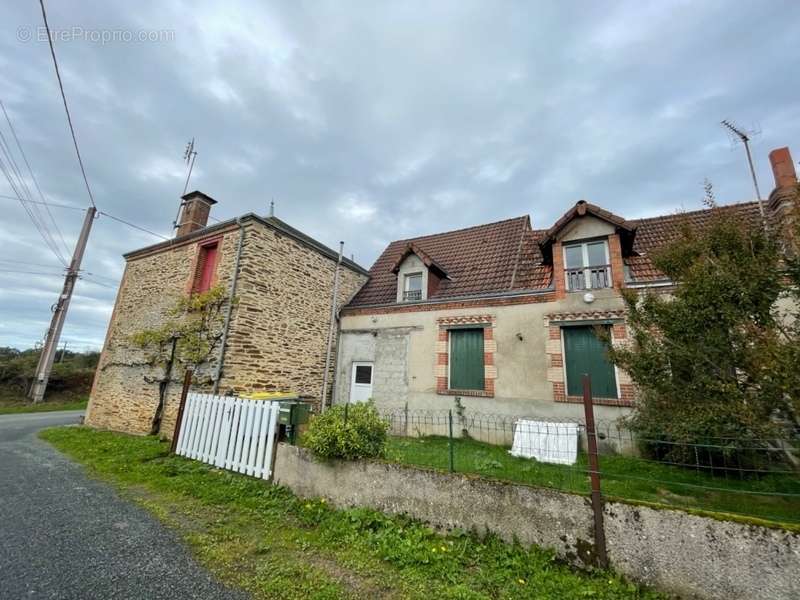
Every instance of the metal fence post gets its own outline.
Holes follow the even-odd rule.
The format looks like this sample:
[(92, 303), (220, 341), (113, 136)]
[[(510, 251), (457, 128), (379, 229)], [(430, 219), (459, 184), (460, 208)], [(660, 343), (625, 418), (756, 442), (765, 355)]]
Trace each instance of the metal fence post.
[(176, 421), (170, 447), (170, 452), (174, 454), (176, 452), (178, 440), (180, 434), (186, 401), (192, 378), (193, 369), (187, 369), (185, 372), (178, 410), (177, 412)]
[(584, 374), (582, 379), (583, 387), (583, 400), (586, 424), (589, 467), (591, 483), (591, 498), (594, 520), (594, 527), (595, 549), (598, 566), (608, 568), (608, 561), (603, 518), (603, 500), (601, 492), (599, 465), (591, 386), (591, 378), (588, 374)]
[(348, 410), (349, 402), (344, 404), (344, 424), (346, 427), (348, 420)]
[(453, 420), (452, 409), (448, 410), (449, 434), (448, 440), (449, 452), (449, 471), (454, 473), (454, 467), (453, 426)]

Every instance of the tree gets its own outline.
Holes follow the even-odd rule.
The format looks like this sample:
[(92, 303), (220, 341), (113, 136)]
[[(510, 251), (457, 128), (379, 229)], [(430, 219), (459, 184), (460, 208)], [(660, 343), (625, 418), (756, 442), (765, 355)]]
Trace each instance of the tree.
[(151, 425), (151, 433), (155, 434), (159, 432), (167, 388), (172, 379), (172, 371), (176, 362), (194, 371), (196, 381), (200, 368), (207, 364), (222, 337), (223, 316), (222, 309), (228, 299), (222, 286), (217, 286), (205, 292), (181, 298), (169, 312), (167, 321), (161, 327), (140, 331), (130, 337), (133, 344), (147, 351), (148, 364), (160, 368), (162, 375), (156, 381), (159, 385), (159, 400)]
[(688, 444), (718, 444), (722, 453), (735, 452), (737, 460), (757, 461), (764, 459), (764, 453), (743, 451), (767, 443), (784, 450), (800, 419), (800, 315), (799, 308), (800, 266), (795, 259), (785, 258), (773, 236), (757, 224), (738, 221), (716, 209), (708, 228), (702, 231), (683, 228), (680, 238), (653, 257), (655, 266), (677, 285), (671, 296), (648, 293), (640, 295), (629, 289), (624, 295), (634, 344), (628, 347), (608, 348), (611, 359), (630, 374), (639, 391), (639, 401), (627, 424), (643, 438), (666, 440), (669, 444), (648, 446), (650, 451), (675, 460), (697, 460), (697, 456), (685, 456)]

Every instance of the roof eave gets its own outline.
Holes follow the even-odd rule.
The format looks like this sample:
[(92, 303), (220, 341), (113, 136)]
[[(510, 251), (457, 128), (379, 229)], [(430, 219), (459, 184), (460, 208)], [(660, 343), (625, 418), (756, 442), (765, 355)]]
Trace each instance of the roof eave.
[[(159, 252), (181, 245), (221, 233), (233, 227), (250, 222), (256, 222), (286, 235), (306, 246), (335, 261), (339, 258), (339, 253), (277, 219), (273, 217), (264, 218), (254, 213), (246, 213), (246, 214), (197, 230), (182, 236), (170, 239), (123, 254), (123, 258), (127, 261), (143, 255)], [(358, 273), (369, 277), (369, 271), (348, 258), (342, 257), (342, 265), (343, 265)]]

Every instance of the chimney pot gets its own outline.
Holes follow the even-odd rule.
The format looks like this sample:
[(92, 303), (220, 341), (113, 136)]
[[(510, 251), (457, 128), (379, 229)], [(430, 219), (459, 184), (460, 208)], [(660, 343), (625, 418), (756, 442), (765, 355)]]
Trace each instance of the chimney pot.
[(181, 213), (181, 217), (176, 236), (181, 237), (199, 229), (206, 227), (210, 211), (212, 205), (218, 202), (202, 192), (195, 190), (182, 196), (183, 204), (183, 209)]
[(797, 183), (797, 176), (790, 152), (788, 147), (782, 147), (774, 150), (770, 152), (769, 157), (772, 168), (775, 181), (775, 188), (778, 189), (795, 186)]

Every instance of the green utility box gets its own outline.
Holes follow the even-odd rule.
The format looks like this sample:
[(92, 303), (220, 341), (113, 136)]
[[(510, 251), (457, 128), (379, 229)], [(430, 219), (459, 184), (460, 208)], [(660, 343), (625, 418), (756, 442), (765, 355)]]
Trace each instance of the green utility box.
[(297, 400), (280, 401), (279, 423), (282, 425), (290, 425), (294, 426), (307, 423), (309, 419), (310, 407), (308, 403)]
[(280, 402), (279, 423), (285, 430), (285, 436), (291, 444), (295, 444), (299, 427), (301, 425), (306, 424), (309, 420), (311, 405), (298, 399), (296, 400), (286, 400)]

